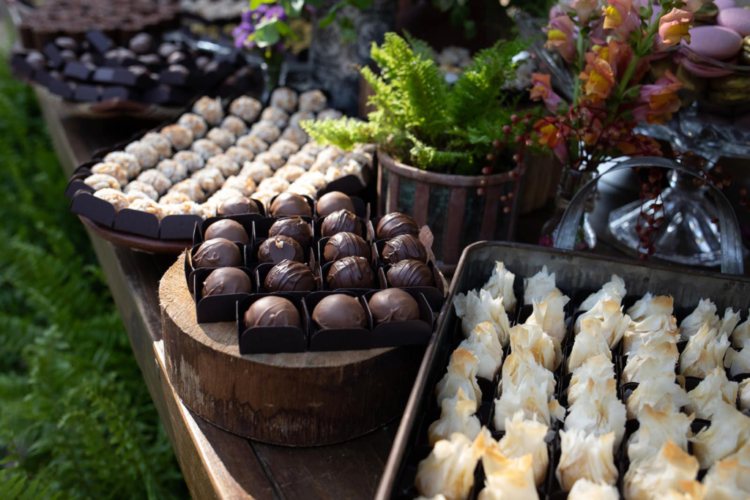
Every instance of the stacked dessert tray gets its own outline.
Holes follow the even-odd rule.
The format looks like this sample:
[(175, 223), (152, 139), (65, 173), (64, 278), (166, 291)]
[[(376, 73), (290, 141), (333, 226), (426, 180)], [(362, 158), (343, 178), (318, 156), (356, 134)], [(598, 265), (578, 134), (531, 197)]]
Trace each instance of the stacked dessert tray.
[(362, 146), (348, 153), (334, 147), (322, 147), (310, 142), (300, 123), (307, 120), (341, 117), (341, 112), (327, 108), (327, 98), (323, 92), (316, 90), (300, 93), (288, 88), (278, 88), (271, 95), (268, 107), (248, 95), (226, 100), (204, 96), (194, 102), (175, 122), (167, 123), (95, 155), (94, 160), (79, 167), (71, 177), (66, 192), (71, 199), (71, 210), (98, 234), (114, 243), (156, 253), (178, 253), (190, 246), (195, 226), (212, 217), (228, 215), (219, 208), (227, 199), (252, 198), (254, 210), (261, 216), (266, 216), (268, 205), (276, 195), (286, 192), (304, 195), (314, 200), (327, 191), (358, 192), (366, 186), (371, 174), (373, 153), (370, 147)]

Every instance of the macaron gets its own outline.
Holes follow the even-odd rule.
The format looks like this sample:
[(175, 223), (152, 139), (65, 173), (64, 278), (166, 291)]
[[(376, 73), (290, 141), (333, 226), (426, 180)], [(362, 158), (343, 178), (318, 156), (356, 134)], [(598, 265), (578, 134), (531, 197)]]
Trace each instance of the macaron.
[(690, 29), (690, 33), (691, 39), (689, 44), (683, 41), (692, 51), (701, 56), (721, 60), (725, 60), (737, 56), (742, 47), (743, 43), (742, 37), (736, 32), (726, 27), (714, 26), (698, 26)]
[(730, 9), (736, 7), (736, 3), (735, 0), (714, 0), (714, 4), (718, 7), (720, 11), (726, 9)]
[(731, 70), (694, 62), (687, 58), (684, 58), (681, 62), (681, 66), (694, 75), (703, 78), (718, 78), (727, 76), (735, 73)]
[(718, 25), (725, 27), (734, 31), (743, 37), (750, 35), (750, 10), (742, 8), (729, 8), (720, 11), (717, 20)]

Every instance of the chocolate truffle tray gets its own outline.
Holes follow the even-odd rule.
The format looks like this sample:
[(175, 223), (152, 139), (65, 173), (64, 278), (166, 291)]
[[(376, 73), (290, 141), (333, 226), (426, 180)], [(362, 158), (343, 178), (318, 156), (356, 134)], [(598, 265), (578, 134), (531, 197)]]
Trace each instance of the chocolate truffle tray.
[(433, 332), (433, 321), (444, 304), (445, 286), (430, 249), (431, 233), (427, 226), (421, 228), (408, 216), (397, 213), (369, 219), (369, 206), (338, 191), (324, 194), (315, 204), (310, 198), (285, 192), (272, 200), (269, 209), (271, 217), (247, 214), (208, 219), (195, 231), (192, 248), (185, 253), (184, 264), (186, 284), (194, 300), (197, 323), (236, 322), (240, 354), (279, 353), (314, 351), (354, 350), (427, 344)]
[(735, 482), (750, 459), (750, 365), (747, 359), (750, 322), (743, 313), (750, 304), (750, 278), (653, 265), (564, 250), (496, 242), (478, 242), (464, 251), (404, 414), (377, 493), (376, 499), (444, 498), (449, 499), (532, 498), (700, 498), (704, 496), (657, 496), (661, 493), (740, 491)]
[(70, 209), (99, 234), (114, 243), (153, 253), (174, 253), (190, 246), (195, 226), (205, 219), (226, 215), (224, 205), (236, 215), (241, 204), (261, 217), (266, 217), (268, 205), (277, 194), (289, 192), (315, 199), (331, 190), (354, 195), (365, 188), (371, 176), (374, 155), (371, 146), (359, 146), (349, 153), (334, 147), (322, 147), (310, 141), (300, 124), (303, 120), (340, 118), (341, 112), (327, 108), (327, 96), (319, 90), (298, 93), (290, 88), (280, 88), (271, 93), (269, 105), (264, 107), (257, 99), (246, 95), (231, 99), (204, 96), (191, 103), (175, 121), (168, 122), (105, 150), (95, 153), (94, 160), (81, 165), (71, 177), (65, 193), (71, 200)]

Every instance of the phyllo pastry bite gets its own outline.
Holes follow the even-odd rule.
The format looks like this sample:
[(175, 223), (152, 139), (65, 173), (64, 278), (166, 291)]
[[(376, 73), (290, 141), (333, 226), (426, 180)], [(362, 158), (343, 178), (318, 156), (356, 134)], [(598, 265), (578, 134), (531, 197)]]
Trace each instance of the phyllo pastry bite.
[(711, 499), (741, 500), (750, 498), (750, 468), (740, 463), (740, 457), (729, 458), (718, 462), (711, 467), (703, 480), (706, 498)]
[(508, 311), (514, 311), (517, 303), (517, 300), (514, 293), (513, 286), (515, 279), (515, 275), (509, 271), (502, 261), (496, 263), (491, 276), (483, 288), (490, 292), (493, 297), (503, 297), (504, 308)]
[(521, 458), (527, 455), (531, 455), (535, 482), (538, 486), (544, 481), (547, 471), (549, 460), (547, 444), (545, 440), (549, 429), (547, 425), (534, 419), (525, 419), (523, 412), (517, 412), (512, 419), (506, 419), (505, 426), (505, 434), (498, 443), (499, 451), (508, 458)]
[(458, 393), (459, 388), (464, 390), (464, 393), (478, 406), (481, 401), (482, 393), (477, 383), (476, 378), (478, 366), (478, 358), (471, 353), (461, 348), (457, 348), (453, 353), (446, 373), (436, 387), (437, 402), (441, 405), (443, 400), (453, 397)]
[(454, 306), (456, 310), (456, 314), (461, 320), (462, 329), (464, 336), (468, 336), (471, 332), (478, 324), (486, 321), (491, 323), (499, 334), (500, 341), (503, 346), (507, 345), (509, 338), (510, 323), (504, 307), (503, 297), (494, 298), (489, 291), (481, 289), (478, 293), (473, 290), (469, 291), (466, 295), (462, 294), (455, 295)]
[(539, 325), (527, 324), (525, 325), (518, 325), (512, 328), (509, 335), (510, 339), (511, 351), (519, 356), (528, 358), (529, 357), (547, 369), (553, 371), (558, 367), (562, 360), (562, 355), (560, 344), (554, 339), (545, 333)]
[(650, 293), (646, 293), (642, 298), (635, 302), (636, 303), (625, 312), (631, 319), (631, 321), (638, 322), (643, 320), (649, 316), (656, 314), (661, 314), (672, 315), (674, 304), (673, 298), (668, 296), (654, 296)]
[(630, 395), (627, 399), (626, 404), (628, 418), (637, 418), (646, 405), (657, 411), (679, 411), (681, 407), (688, 405), (690, 401), (685, 391), (675, 380), (675, 376), (669, 376), (651, 380), (645, 384), (640, 384)]
[(527, 499), (532, 500), (538, 498), (534, 476), (533, 458), (530, 453), (517, 458), (508, 457), (502, 453), (498, 445), (494, 443), (487, 448), (482, 458), (482, 463), (486, 474), (485, 485), (478, 495), (478, 500), (486, 500)]
[(624, 499), (629, 500), (646, 500), (658, 498), (658, 495), (671, 489), (684, 492), (685, 484), (695, 480), (699, 469), (698, 460), (670, 441), (663, 446), (659, 452), (631, 464), (624, 477)]
[(600, 290), (592, 294), (585, 299), (579, 308), (579, 311), (587, 311), (594, 307), (598, 302), (609, 301), (613, 301), (621, 304), (626, 294), (626, 288), (624, 280), (613, 274), (610, 282), (604, 284)]
[(600, 355), (611, 360), (612, 354), (607, 339), (601, 333), (601, 322), (594, 318), (587, 318), (581, 322), (581, 327), (580, 332), (576, 335), (571, 353), (567, 359), (567, 364), (566, 369), (568, 373), (573, 372), (587, 360)]
[(716, 422), (698, 433), (690, 439), (693, 446), (693, 451), (700, 462), (701, 468), (708, 468), (715, 462), (737, 452), (750, 441), (750, 419), (733, 406), (727, 404), (719, 403), (714, 410), (712, 422)]
[(710, 329), (717, 327), (720, 321), (717, 313), (717, 306), (709, 299), (701, 299), (696, 307), (691, 314), (686, 317), (680, 324), (680, 329), (682, 340), (688, 340), (693, 336), (697, 334), (704, 324), (708, 323)]
[(531, 325), (537, 325), (542, 327), (543, 331), (555, 339), (562, 344), (566, 334), (565, 315), (564, 308), (570, 299), (555, 288), (547, 297), (546, 301), (533, 303), (533, 310), (531, 316), (527, 319), (526, 324)]
[(486, 435), (480, 432), (474, 442), (459, 432), (452, 434), (449, 440), (442, 440), (437, 442), (429, 456), (419, 463), (415, 483), (417, 489), (420, 494), (427, 497), (433, 497), (441, 493), (448, 500), (462, 500), (467, 498), (474, 483), (474, 473), (478, 462), (486, 450)]
[(497, 331), (490, 322), (481, 322), (473, 329), (468, 338), (462, 341), (459, 347), (471, 352), (479, 361), (477, 375), (478, 376), (492, 381), (502, 365), (503, 356), (503, 352)]
[(452, 434), (458, 432), (473, 440), (479, 433), (481, 429), (481, 424), (478, 418), (474, 414), (476, 410), (476, 402), (468, 397), (461, 387), (455, 397), (449, 398), (443, 400), (441, 404), (441, 417), (430, 425), (428, 432), (429, 442), (432, 447), (440, 440), (449, 439)]
[(619, 500), (620, 496), (616, 488), (608, 484), (602, 483), (595, 483), (585, 479), (577, 480), (567, 496), (568, 500)]
[(663, 411), (656, 410), (647, 405), (638, 413), (639, 429), (629, 438), (627, 446), (627, 453), (631, 463), (648, 457), (657, 454), (666, 443), (671, 442), (687, 453), (688, 448), (688, 438), (691, 434), (691, 424), (694, 416), (670, 409)]
[(697, 333), (691, 336), (683, 352), (680, 357), (680, 373), (686, 376), (705, 377), (709, 371), (724, 365), (724, 357), (729, 347), (729, 341), (726, 334), (719, 334), (719, 330), (715, 327), (711, 327), (709, 323), (705, 323)]
[(703, 380), (694, 389), (687, 393), (688, 402), (685, 406), (688, 413), (695, 413), (696, 417), (711, 420), (716, 409), (722, 404), (735, 405), (737, 399), (738, 389), (738, 383), (733, 381), (728, 380), (725, 370), (721, 367), (718, 367), (708, 372)]
[(556, 287), (555, 273), (549, 274), (547, 266), (543, 266), (542, 270), (530, 278), (524, 278), (524, 303), (528, 305), (534, 302), (544, 302), (555, 295), (563, 295)]
[(576, 430), (568, 432), (560, 430), (561, 448), (561, 454), (556, 473), (559, 482), (563, 489), (570, 490), (579, 479), (586, 479), (592, 482), (615, 485), (618, 477), (618, 472), (615, 466), (613, 452), (615, 436), (613, 432), (602, 436), (597, 436)]

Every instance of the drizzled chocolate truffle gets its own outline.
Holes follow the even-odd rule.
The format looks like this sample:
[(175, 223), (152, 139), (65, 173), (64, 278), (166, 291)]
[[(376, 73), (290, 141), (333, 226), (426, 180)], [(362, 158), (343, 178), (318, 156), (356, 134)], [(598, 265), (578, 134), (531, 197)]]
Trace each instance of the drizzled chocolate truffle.
[(377, 226), (376, 233), (378, 239), (390, 239), (403, 234), (410, 234), (417, 237), (419, 233), (419, 227), (413, 219), (407, 215), (396, 212), (393, 212), (382, 217)]
[(293, 216), (288, 218), (280, 219), (274, 223), (269, 230), (269, 236), (275, 236), (280, 235), (287, 236), (295, 240), (302, 246), (306, 246), (309, 244), (312, 237), (312, 227), (299, 216)]
[(327, 282), (329, 289), (334, 290), (344, 288), (348, 289), (361, 288), (374, 288), (374, 273), (368, 259), (356, 256), (350, 256), (334, 262), (328, 271)]
[(260, 213), (258, 207), (255, 201), (251, 200), (250, 198), (237, 196), (238, 197), (229, 198), (219, 205), (217, 211), (218, 215), (234, 215)]
[(316, 289), (316, 283), (312, 272), (309, 267), (302, 263), (290, 260), (283, 260), (272, 268), (267, 275), (264, 281), (264, 286), (268, 292), (312, 291)]
[(418, 286), (435, 286), (433, 275), (430, 268), (425, 264), (416, 260), (407, 259), (399, 262), (391, 266), (387, 273), (387, 279), (390, 286), (396, 288)]
[(223, 238), (245, 244), (249, 244), (249, 237), (244, 227), (239, 223), (233, 220), (228, 219), (224, 219), (213, 222), (206, 230), (205, 235), (205, 239)]
[(195, 268), (236, 267), (242, 265), (242, 260), (239, 249), (232, 241), (224, 238), (214, 238), (206, 241), (201, 245), (192, 259), (193, 264)]
[(371, 310), (375, 324), (393, 321), (407, 321), (419, 319), (420, 315), (419, 307), (415, 299), (408, 293), (399, 289), (393, 288), (380, 291), (372, 295), (369, 301), (369, 306)]
[(322, 299), (315, 307), (312, 314), (312, 319), (319, 329), (367, 328), (367, 318), (364, 309), (356, 298), (348, 295), (340, 294), (332, 294)]
[(344, 232), (336, 234), (329, 239), (324, 248), (324, 257), (326, 261), (331, 262), (339, 260), (345, 257), (354, 256), (363, 257), (370, 261), (371, 256), (371, 251), (369, 246), (363, 238), (353, 233)]
[(293, 260), (299, 262), (304, 262), (304, 253), (301, 246), (294, 240), (288, 236), (278, 235), (270, 237), (261, 244), (258, 253), (258, 260), (262, 263), (272, 263), (277, 264), (284, 260)]
[(410, 259), (422, 262), (427, 262), (427, 253), (425, 248), (421, 241), (416, 237), (410, 234), (406, 234), (398, 236), (387, 241), (383, 249), (382, 256), (384, 261), (389, 264), (395, 264), (403, 260)]
[(358, 217), (351, 212), (346, 210), (338, 210), (325, 217), (321, 226), (321, 232), (322, 236), (332, 236), (338, 233), (345, 232), (349, 232), (361, 236), (362, 232), (362, 224)]
[(321, 196), (316, 205), (318, 217), (325, 217), (336, 211), (342, 210), (346, 210), (353, 213), (355, 212), (354, 206), (350, 197), (343, 193), (335, 191), (336, 192), (331, 192)]
[(255, 301), (244, 315), (245, 328), (276, 326), (286, 326), (301, 327), (301, 322), (299, 312), (292, 302), (285, 298), (274, 296), (268, 296)]
[(311, 216), (312, 212), (311, 208), (306, 198), (300, 195), (286, 192), (278, 195), (273, 201), (270, 208), (271, 215), (275, 217), (282, 216)]
[(251, 283), (250, 279), (246, 273), (240, 269), (229, 267), (217, 269), (209, 274), (204, 283), (202, 294), (203, 297), (241, 293), (250, 293), (251, 289)]

